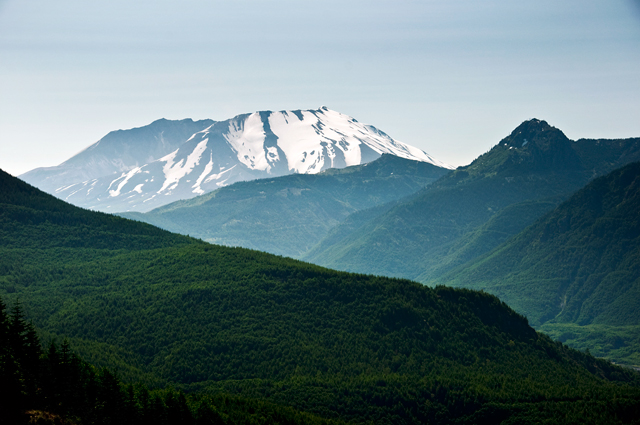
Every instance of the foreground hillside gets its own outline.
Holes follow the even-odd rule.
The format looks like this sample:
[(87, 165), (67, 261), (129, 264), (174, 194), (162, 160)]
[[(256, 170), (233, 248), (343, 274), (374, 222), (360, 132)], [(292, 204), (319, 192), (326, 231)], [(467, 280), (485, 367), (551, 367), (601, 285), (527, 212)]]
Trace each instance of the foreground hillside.
[(640, 365), (640, 317), (638, 310), (640, 303), (640, 163), (634, 163), (595, 180), (574, 195), (567, 201), (524, 231), (500, 246), (492, 252), (444, 276), (440, 281), (451, 285), (484, 290), (497, 295), (518, 311), (526, 315), (533, 324), (579, 346), (590, 346), (593, 353), (609, 356), (615, 360)]
[(150, 223), (171, 231), (196, 237), (209, 242), (230, 246), (239, 246), (291, 257), (299, 257), (326, 236), (330, 230), (354, 212), (382, 205), (412, 194), (436, 180), (450, 170), (425, 162), (414, 161), (386, 154), (380, 158), (367, 164), (338, 169), (331, 169), (318, 174), (299, 174), (237, 183), (193, 199), (176, 202), (146, 213), (126, 213), (122, 216)]
[(70, 207), (1, 172), (0, 217), (0, 295), (6, 299), (19, 298), (35, 325), (51, 335), (67, 336), (93, 361), (118, 367), (128, 376), (170, 383), (188, 390), (222, 391), (289, 406), (327, 418), (338, 418), (354, 422), (401, 423), (537, 423), (547, 420), (566, 423), (633, 423), (640, 415), (640, 382), (637, 374), (567, 348), (534, 331), (523, 318), (492, 296), (478, 292), (440, 287), (431, 289), (410, 281), (342, 273), (259, 252), (215, 246), (167, 233), (146, 225)]
[(425, 283), (431, 282), (454, 268), (487, 252), (525, 228), (595, 177), (635, 160), (640, 160), (640, 139), (612, 140), (587, 140), (571, 141), (558, 129), (543, 121), (534, 119), (523, 123), (488, 152), (480, 156), (468, 166), (459, 168), (400, 204), (353, 226), (349, 225), (332, 233), (330, 241), (323, 241), (302, 258), (307, 261), (341, 270), (408, 278)]

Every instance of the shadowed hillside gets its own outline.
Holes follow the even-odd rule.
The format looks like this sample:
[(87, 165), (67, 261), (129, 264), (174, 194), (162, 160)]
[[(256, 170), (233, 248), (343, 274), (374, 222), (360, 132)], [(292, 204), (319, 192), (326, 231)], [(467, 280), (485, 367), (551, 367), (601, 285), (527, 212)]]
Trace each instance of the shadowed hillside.
[(637, 354), (640, 319), (638, 312), (640, 299), (640, 163), (634, 163), (593, 181), (552, 212), (492, 252), (444, 276), (440, 281), (452, 285), (485, 290), (497, 295), (527, 317), (534, 324), (566, 340), (575, 338), (578, 345), (584, 346), (590, 332), (593, 339), (591, 347), (600, 355), (608, 355), (619, 361), (623, 359), (640, 365)]

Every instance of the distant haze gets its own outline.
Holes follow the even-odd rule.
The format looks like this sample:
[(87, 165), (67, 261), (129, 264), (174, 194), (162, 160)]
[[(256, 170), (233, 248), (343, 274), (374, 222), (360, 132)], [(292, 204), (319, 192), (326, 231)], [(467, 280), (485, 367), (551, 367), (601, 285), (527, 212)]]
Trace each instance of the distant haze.
[(493, 146), (521, 122), (536, 116), (563, 130), (570, 139), (640, 136), (640, 10), (637, 0), (549, 1), (461, 1), (398, 0), (300, 2), (291, 0), (157, 1), (83, 1), (0, 0), (0, 168), (16, 175), (37, 167), (57, 165), (114, 130), (144, 126), (159, 118), (227, 119), (239, 114), (261, 110), (312, 109), (323, 105), (375, 126), (397, 140), (418, 147), (439, 160), (456, 165), (464, 165)]

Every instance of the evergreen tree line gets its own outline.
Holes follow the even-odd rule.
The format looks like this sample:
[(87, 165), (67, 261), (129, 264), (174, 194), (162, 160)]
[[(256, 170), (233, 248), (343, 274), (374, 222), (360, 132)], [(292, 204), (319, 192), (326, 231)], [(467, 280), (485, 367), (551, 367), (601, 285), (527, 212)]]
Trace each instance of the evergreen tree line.
[(0, 298), (0, 422), (8, 424), (57, 424), (61, 425), (100, 424), (136, 425), (141, 424), (172, 425), (247, 424), (321, 424), (336, 423), (288, 408), (261, 401), (223, 395), (186, 394), (172, 388), (150, 390), (146, 385), (121, 382), (117, 375), (105, 368), (98, 370), (73, 353), (67, 341), (57, 344), (52, 340), (44, 349), (32, 324), (25, 319), (21, 306), (17, 303), (9, 310)]

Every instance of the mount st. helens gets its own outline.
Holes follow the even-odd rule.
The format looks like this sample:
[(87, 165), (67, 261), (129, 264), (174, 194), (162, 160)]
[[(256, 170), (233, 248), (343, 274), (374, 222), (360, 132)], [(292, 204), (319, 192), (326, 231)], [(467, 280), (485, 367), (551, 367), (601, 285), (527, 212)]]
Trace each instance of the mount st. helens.
[[(131, 165), (113, 173), (76, 181), (52, 188), (42, 180), (43, 171), (32, 171), (21, 176), (26, 181), (73, 204), (91, 209), (112, 212), (135, 211), (144, 212), (177, 200), (192, 198), (235, 182), (291, 174), (314, 174), (329, 168), (339, 168), (366, 163), (376, 159), (385, 153), (408, 159), (427, 162), (446, 168), (452, 168), (436, 160), (420, 149), (398, 142), (373, 126), (362, 124), (348, 116), (323, 107), (317, 110), (282, 111), (278, 112), (265, 111), (239, 115), (226, 121), (210, 122), (209, 126), (195, 131), (176, 149), (153, 161), (140, 165)], [(118, 162), (119, 158), (113, 157), (112, 162)], [(135, 146), (136, 141), (131, 139), (131, 145)]]

